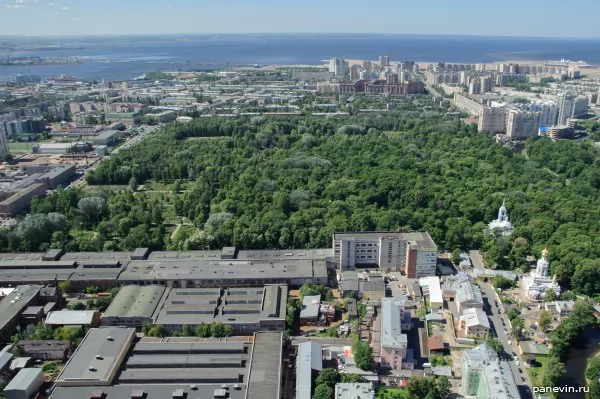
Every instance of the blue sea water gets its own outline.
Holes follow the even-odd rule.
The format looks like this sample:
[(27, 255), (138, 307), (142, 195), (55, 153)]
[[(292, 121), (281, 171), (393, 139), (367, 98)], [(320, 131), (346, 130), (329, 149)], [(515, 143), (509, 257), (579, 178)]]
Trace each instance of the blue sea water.
[[(59, 45), (59, 50), (37, 50), (21, 51), (12, 55), (29, 56), (74, 56), (92, 60), (82, 64), (30, 66), (0, 66), (0, 80), (15, 73), (30, 73), (39, 75), (45, 78), (65, 73), (89, 80), (114, 80), (129, 79), (150, 71), (163, 70), (187, 70), (208, 69), (220, 66), (243, 64), (278, 65), (301, 64), (317, 65), (330, 58), (367, 59), (376, 60), (379, 55), (389, 55), (392, 60), (410, 60), (426, 62), (439, 62), (489, 63), (507, 60), (534, 60), (543, 61), (564, 59), (583, 60), (591, 64), (600, 65), (600, 39), (523, 38), (503, 37), (369, 34), (283, 35), (252, 34), (248, 35), (202, 35), (164, 36), (61, 38), (34, 38), (18, 39), (20, 45)], [(0, 39), (3, 43), (16, 41), (16, 39)], [(2, 58), (9, 55), (0, 53)], [(160, 65), (152, 62), (165, 62)]]

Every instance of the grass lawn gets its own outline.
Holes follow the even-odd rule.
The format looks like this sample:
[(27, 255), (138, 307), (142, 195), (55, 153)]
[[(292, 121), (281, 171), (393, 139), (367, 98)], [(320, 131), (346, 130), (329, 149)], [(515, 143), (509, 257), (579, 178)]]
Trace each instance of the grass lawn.
[(402, 389), (392, 388), (384, 387), (386, 388), (381, 388), (378, 392), (376, 396), (376, 399), (403, 399), (407, 397), (407, 393), (406, 390)]
[(16, 151), (21, 152), (31, 151), (31, 147), (38, 143), (32, 142), (15, 142), (13, 143), (8, 143), (9, 147), (10, 152)]
[(535, 363), (536, 367), (531, 367), (527, 368), (527, 371), (534, 387), (542, 386), (542, 380), (547, 368), (548, 361), (548, 357), (537, 356)]

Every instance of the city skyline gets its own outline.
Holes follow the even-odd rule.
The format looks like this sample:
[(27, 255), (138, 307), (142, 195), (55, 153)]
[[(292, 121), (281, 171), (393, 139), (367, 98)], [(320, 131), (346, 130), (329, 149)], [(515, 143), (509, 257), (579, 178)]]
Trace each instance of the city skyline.
[[(433, 9), (427, 4), (401, 4), (387, 0), (378, 3), (377, 9), (387, 11), (374, 14), (377, 18), (364, 18), (364, 6), (356, 1), (344, 2), (337, 0), (325, 3), (307, 0), (299, 4), (282, 4), (273, 0), (263, 0), (214, 3), (177, 0), (166, 2), (132, 0), (125, 2), (110, 1), (82, 4), (74, 1), (4, 0), (0, 5), (0, 36), (140, 35), (153, 34), (325, 34), (342, 33), (489, 36), (599, 38), (594, 16), (600, 12), (600, 4), (591, 0), (583, 0), (577, 9), (551, 8), (547, 3), (537, 0), (525, 3), (509, 0), (501, 8), (472, 0), (464, 0), (460, 7), (443, 5)], [(578, 21), (571, 25), (568, 21)]]

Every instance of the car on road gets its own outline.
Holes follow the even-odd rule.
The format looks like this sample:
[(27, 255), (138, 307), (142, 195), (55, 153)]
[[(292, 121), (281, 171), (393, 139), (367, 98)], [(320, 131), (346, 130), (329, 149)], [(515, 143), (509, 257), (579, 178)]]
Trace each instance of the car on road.
[(507, 341), (508, 345), (512, 345), (512, 341), (509, 340)]
[(520, 363), (517, 359), (515, 362), (516, 366), (520, 366)]
[(508, 332), (505, 328), (504, 331), (505, 335), (508, 335)]

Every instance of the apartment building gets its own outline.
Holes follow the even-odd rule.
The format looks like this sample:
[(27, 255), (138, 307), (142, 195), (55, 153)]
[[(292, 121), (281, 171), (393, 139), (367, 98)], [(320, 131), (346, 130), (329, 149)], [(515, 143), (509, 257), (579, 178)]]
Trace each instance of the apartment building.
[(569, 93), (563, 93), (558, 97), (559, 109), (560, 109), (557, 124), (562, 125), (567, 125), (568, 119), (573, 118), (578, 118), (585, 115), (587, 111), (589, 105), (589, 101), (587, 97), (579, 97), (576, 95)]
[(341, 270), (348, 270), (360, 266), (377, 266), (382, 269), (393, 270), (403, 270), (410, 278), (434, 275), (437, 261), (437, 246), (427, 232), (398, 233), (388, 232), (352, 232), (348, 233), (333, 233), (333, 247), (336, 264)]
[(509, 109), (507, 112), (506, 135), (515, 140), (524, 140), (530, 137), (537, 136), (540, 125), (541, 112), (531, 111), (526, 111), (515, 109)]

